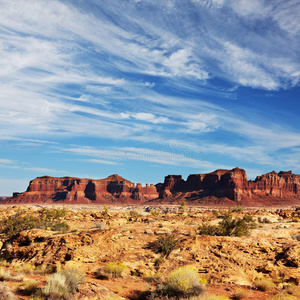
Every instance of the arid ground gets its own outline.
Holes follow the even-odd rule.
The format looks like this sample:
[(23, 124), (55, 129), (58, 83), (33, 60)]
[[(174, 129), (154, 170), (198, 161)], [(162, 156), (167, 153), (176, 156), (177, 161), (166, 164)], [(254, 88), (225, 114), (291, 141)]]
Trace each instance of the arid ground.
[[(39, 216), (40, 206), (0, 206), (1, 227), (1, 269), (0, 278), (19, 299), (34, 298), (47, 284), (47, 279), (54, 273), (67, 269), (78, 269), (85, 273), (84, 281), (76, 286), (76, 291), (67, 299), (145, 299), (162, 284), (167, 281), (170, 273), (179, 267), (190, 266), (198, 273), (205, 290), (205, 295), (226, 296), (232, 299), (299, 299), (300, 291), (298, 287), (300, 280), (300, 213), (296, 208), (286, 209), (254, 209), (248, 210), (238, 206), (230, 213), (233, 220), (241, 219), (247, 215), (254, 219), (249, 226), (248, 235), (234, 236), (233, 231), (230, 236), (212, 236), (201, 233), (202, 225), (218, 225), (228, 211), (222, 211), (192, 207), (166, 206), (153, 207), (91, 206), (70, 206), (63, 208), (65, 215), (57, 217), (61, 223), (66, 223), (70, 226), (61, 231), (50, 228), (36, 228), (15, 232), (7, 230), (8, 223), (16, 213), (20, 216), (33, 215)], [(162, 241), (170, 236), (177, 244), (167, 253), (155, 246), (158, 240)], [(110, 276), (106, 268), (109, 263), (118, 263), (122, 268), (120, 274)], [(49, 206), (46, 211), (62, 211), (62, 206), (56, 208)], [(34, 288), (28, 288), (30, 279)]]

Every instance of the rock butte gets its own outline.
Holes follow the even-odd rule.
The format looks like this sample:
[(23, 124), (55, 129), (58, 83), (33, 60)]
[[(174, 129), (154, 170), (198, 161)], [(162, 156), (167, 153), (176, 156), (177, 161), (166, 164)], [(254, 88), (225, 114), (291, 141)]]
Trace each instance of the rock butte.
[(95, 180), (70, 177), (64, 177), (60, 178), (45, 176), (36, 178), (30, 182), (26, 192), (20, 193), (14, 193), (13, 197), (6, 198), (0, 203), (54, 203), (77, 204), (106, 204), (117, 203), (121, 204), (144, 203), (158, 204), (169, 203), (178, 204), (184, 200), (189, 204), (206, 205), (235, 205), (256, 206), (289, 205), (300, 204), (300, 175), (293, 174), (292, 171), (275, 173), (275, 171), (259, 176), (253, 181), (247, 179), (246, 173), (243, 169), (235, 168), (231, 170), (219, 170), (206, 174), (197, 174), (189, 175), (186, 181), (182, 179), (182, 175), (167, 175), (163, 184), (141, 186), (141, 184), (135, 184), (117, 175), (112, 175), (104, 179)]

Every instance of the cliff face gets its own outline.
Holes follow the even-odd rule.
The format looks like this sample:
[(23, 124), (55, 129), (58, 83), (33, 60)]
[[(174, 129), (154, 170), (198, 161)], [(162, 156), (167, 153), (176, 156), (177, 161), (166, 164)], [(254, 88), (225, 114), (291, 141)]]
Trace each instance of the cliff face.
[(231, 170), (217, 170), (211, 173), (205, 174), (198, 174), (190, 175), (185, 182), (180, 175), (169, 175), (165, 177), (165, 181), (160, 191), (160, 199), (166, 200), (179, 199), (179, 195), (183, 199), (190, 201), (197, 200), (209, 197), (212, 198), (226, 198), (237, 203), (255, 205), (265, 201), (266, 204), (275, 204), (282, 201), (300, 201), (300, 175), (296, 175), (291, 172), (282, 172), (276, 173), (275, 171), (259, 176), (253, 181), (248, 181), (246, 173), (243, 169), (236, 168)]
[(135, 202), (144, 201), (157, 198), (158, 194), (155, 186), (151, 185), (147, 185), (144, 187), (140, 184), (135, 185), (135, 184), (117, 175), (113, 175), (103, 179), (98, 180), (67, 177), (59, 178), (46, 176), (37, 178), (31, 181), (25, 193), (15, 193), (12, 198), (7, 199), (5, 203), (50, 203), (54, 202), (75, 203), (92, 203), (127, 202)]
[(294, 204), (300, 205), (300, 175), (296, 175), (291, 172), (272, 172), (259, 176), (253, 181), (248, 181), (246, 173), (243, 169), (236, 168), (231, 170), (217, 170), (211, 173), (205, 174), (197, 174), (189, 175), (186, 181), (182, 179), (182, 175), (167, 175), (163, 184), (141, 186), (141, 184), (135, 184), (117, 175), (113, 175), (103, 179), (97, 180), (68, 177), (58, 178), (45, 176), (37, 178), (31, 181), (25, 193), (15, 193), (12, 197), (4, 199), (1, 203), (51, 203), (55, 202), (68, 203), (117, 203), (143, 203), (150, 200), (154, 203), (179, 203), (184, 200), (191, 204), (216, 205), (234, 205), (238, 204), (249, 206), (289, 205)]

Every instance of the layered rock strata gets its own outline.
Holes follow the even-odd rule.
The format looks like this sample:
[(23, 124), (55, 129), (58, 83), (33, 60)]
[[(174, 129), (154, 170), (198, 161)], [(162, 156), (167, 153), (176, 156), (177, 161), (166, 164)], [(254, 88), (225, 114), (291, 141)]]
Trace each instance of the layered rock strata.
[(135, 184), (117, 175), (112, 175), (104, 179), (95, 180), (91, 179), (85, 179), (70, 177), (64, 177), (60, 178), (44, 176), (43, 177), (39, 177), (31, 181), (25, 193), (14, 193), (13, 197), (6, 200), (5, 202), (12, 203), (49, 203), (54, 202), (75, 203), (95, 203), (128, 202), (139, 202), (157, 198), (158, 194), (155, 186), (151, 184), (144, 187), (140, 184), (135, 185)]
[(163, 184), (141, 186), (141, 184), (135, 184), (117, 175), (113, 175), (106, 178), (97, 180), (68, 177), (57, 178), (45, 176), (37, 178), (31, 181), (25, 193), (15, 193), (12, 197), (4, 199), (1, 203), (49, 203), (62, 202), (67, 204), (102, 203), (144, 203), (150, 200), (153, 203), (172, 203), (176, 204), (185, 199), (189, 204), (210, 205), (224, 205), (237, 204), (253, 206), (258, 205), (267, 206), (277, 204), (287, 205), (296, 204), (300, 204), (300, 175), (293, 174), (292, 171), (275, 173), (275, 171), (259, 176), (253, 181), (247, 179), (246, 173), (243, 169), (235, 168), (231, 170), (217, 170), (211, 173), (203, 174), (195, 174), (191, 175), (185, 180), (179, 175), (167, 175)]
[(243, 204), (259, 202), (265, 200), (267, 205), (269, 200), (270, 202), (296, 200), (300, 200), (300, 175), (293, 174), (292, 171), (275, 173), (275, 171), (259, 176), (254, 181), (250, 180), (248, 182), (246, 173), (243, 169), (235, 168), (231, 170), (217, 170), (211, 173), (205, 174), (197, 174), (189, 175), (186, 181), (182, 179), (182, 175), (169, 175), (165, 177), (165, 180), (159, 194), (160, 199), (173, 199), (180, 195), (188, 200), (197, 200), (210, 197), (221, 198), (226, 198), (235, 202)]

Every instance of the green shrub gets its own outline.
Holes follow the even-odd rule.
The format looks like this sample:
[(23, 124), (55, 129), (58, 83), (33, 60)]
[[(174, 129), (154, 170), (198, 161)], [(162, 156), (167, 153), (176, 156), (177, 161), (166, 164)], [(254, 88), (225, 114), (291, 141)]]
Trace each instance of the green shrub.
[(186, 202), (184, 201), (182, 201), (180, 206), (179, 209), (182, 213), (183, 212), (186, 210)]
[(69, 231), (70, 227), (67, 223), (59, 221), (55, 222), (53, 222), (53, 223), (50, 228), (51, 228), (52, 231), (59, 231), (65, 233)]
[(169, 235), (159, 236), (157, 240), (148, 244), (148, 247), (157, 253), (161, 253), (161, 255), (167, 258), (168, 258), (172, 251), (177, 248), (179, 247), (179, 241), (174, 234), (167, 234)]
[(17, 210), (15, 214), (11, 216), (3, 218), (0, 222), (0, 231), (5, 234), (9, 237), (13, 236), (24, 230), (29, 230), (35, 228), (44, 229), (48, 229), (60, 231), (65, 231), (69, 229), (69, 226), (65, 223), (60, 220), (67, 214), (67, 210), (64, 208), (53, 208), (49, 209), (47, 208), (43, 208), (36, 212), (29, 212), (24, 214), (21, 210)]
[(151, 209), (150, 214), (154, 216), (160, 215), (160, 212), (156, 210), (152, 210)]
[(127, 267), (125, 264), (114, 262), (108, 262), (105, 267), (97, 270), (96, 274), (97, 278), (102, 279), (107, 279), (114, 278), (123, 277), (126, 271), (127, 271)]
[(238, 205), (234, 207), (232, 211), (233, 212), (242, 212), (246, 209), (242, 206)]
[(17, 300), (17, 296), (16, 298), (14, 295), (6, 285), (2, 283), (0, 283), (0, 300)]
[(104, 210), (103, 214), (104, 212), (104, 215), (109, 215), (109, 213), (108, 208), (106, 204), (105, 203), (103, 208)]
[(167, 295), (172, 296), (183, 296), (185, 297), (194, 295), (193, 296), (201, 294), (204, 292), (204, 286), (200, 282), (200, 278), (196, 271), (190, 266), (186, 266), (177, 269), (171, 272), (165, 284), (165, 288)]
[(218, 216), (223, 220), (217, 225), (209, 225), (205, 224), (199, 227), (199, 234), (202, 235), (229, 236), (244, 236), (249, 234), (250, 229), (254, 223), (253, 219), (250, 215), (246, 215), (241, 218), (233, 218), (230, 209), (229, 211), (224, 213)]
[(254, 281), (254, 285), (258, 290), (263, 291), (268, 291), (274, 288), (275, 286), (275, 285), (271, 280), (263, 278), (264, 279), (257, 279)]

